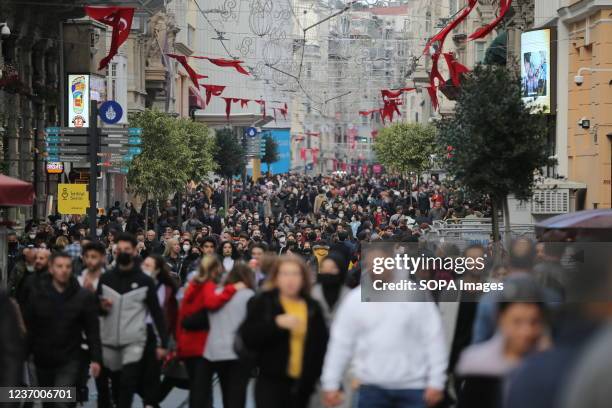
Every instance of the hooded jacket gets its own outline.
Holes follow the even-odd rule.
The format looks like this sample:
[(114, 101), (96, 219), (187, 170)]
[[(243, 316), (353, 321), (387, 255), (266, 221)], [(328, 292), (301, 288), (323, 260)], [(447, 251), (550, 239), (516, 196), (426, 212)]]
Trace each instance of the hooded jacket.
[(98, 286), (98, 294), (101, 298), (105, 297), (111, 299), (113, 303), (109, 312), (103, 313), (100, 319), (100, 329), (102, 344), (111, 347), (120, 347), (140, 342), (145, 342), (147, 337), (146, 320), (147, 312), (151, 316), (161, 340), (161, 347), (166, 348), (168, 343), (168, 333), (162, 310), (160, 306), (154, 281), (135, 266), (131, 269), (126, 271), (121, 270), (117, 267), (101, 276)]

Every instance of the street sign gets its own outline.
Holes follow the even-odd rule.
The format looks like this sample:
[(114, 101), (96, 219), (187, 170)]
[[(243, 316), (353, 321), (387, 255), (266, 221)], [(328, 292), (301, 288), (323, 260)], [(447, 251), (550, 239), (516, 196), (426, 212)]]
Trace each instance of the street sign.
[(80, 214), (86, 214), (86, 211), (89, 206), (89, 198), (86, 184), (58, 184), (58, 213), (67, 215)]
[(142, 128), (101, 128), (100, 133), (104, 135), (122, 135), (137, 136), (141, 136), (142, 134)]
[(45, 139), (46, 143), (50, 145), (51, 144), (80, 144), (85, 145), (89, 143), (88, 136), (66, 136), (58, 134), (49, 134)]
[(49, 154), (46, 158), (47, 161), (52, 162), (61, 162), (86, 163), (89, 161), (87, 156), (81, 155), (76, 155), (72, 154), (70, 155), (60, 154)]
[(245, 135), (251, 138), (255, 137), (258, 133), (257, 129), (253, 127), (250, 127), (245, 129)]
[(101, 140), (101, 144), (125, 144), (137, 146), (142, 144), (142, 137), (133, 136), (125, 137), (124, 135), (118, 136), (109, 135), (107, 136), (103, 136)]
[(59, 127), (48, 127), (44, 129), (48, 136), (49, 135), (53, 134), (57, 135), (58, 134), (83, 135), (87, 135), (88, 129), (86, 128), (79, 128)]
[(82, 154), (84, 155), (88, 153), (88, 146), (74, 146), (66, 145), (62, 146), (58, 145), (47, 145), (46, 151), (50, 154)]
[(104, 123), (111, 124), (115, 124), (119, 122), (123, 116), (123, 110), (120, 104), (113, 100), (102, 103), (99, 109), (99, 115), (101, 119)]
[(129, 170), (129, 168), (127, 167), (120, 167), (115, 166), (111, 167), (103, 168), (102, 171), (104, 171), (108, 173), (127, 174), (128, 174)]

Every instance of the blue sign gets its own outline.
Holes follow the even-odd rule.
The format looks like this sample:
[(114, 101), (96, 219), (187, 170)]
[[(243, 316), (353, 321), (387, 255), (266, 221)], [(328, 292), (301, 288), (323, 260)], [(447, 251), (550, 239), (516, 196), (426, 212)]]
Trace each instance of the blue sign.
[(123, 110), (120, 104), (114, 101), (107, 101), (102, 103), (99, 109), (99, 115), (102, 121), (108, 124), (114, 124), (118, 123), (121, 119), (123, 115)]
[(140, 137), (134, 136), (130, 136), (128, 139), (128, 144), (131, 145), (141, 145), (142, 143), (142, 138)]
[(253, 127), (250, 127), (245, 129), (245, 135), (249, 137), (254, 137), (258, 134), (257, 129)]
[(128, 154), (133, 155), (137, 155), (142, 153), (142, 148), (138, 147), (130, 147), (128, 150)]
[(141, 136), (142, 134), (142, 128), (129, 128), (128, 131), (129, 136)]
[(60, 127), (47, 127), (46, 129), (45, 127), (45, 132), (48, 134), (59, 134), (60, 132)]

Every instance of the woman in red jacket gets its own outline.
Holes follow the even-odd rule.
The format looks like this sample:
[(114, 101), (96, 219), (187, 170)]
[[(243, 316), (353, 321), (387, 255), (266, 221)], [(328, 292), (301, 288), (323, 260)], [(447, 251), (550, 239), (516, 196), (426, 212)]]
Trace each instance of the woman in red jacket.
[(183, 326), (183, 320), (197, 312), (204, 310), (216, 310), (228, 302), (236, 291), (245, 287), (244, 283), (239, 282), (232, 285), (226, 285), (222, 291), (217, 291), (217, 282), (223, 270), (221, 262), (214, 256), (205, 256), (199, 267), (198, 273), (188, 285), (185, 291), (179, 312), (178, 322), (176, 331), (177, 347), (178, 356), (184, 359), (189, 376), (190, 385), (189, 406), (193, 408), (207, 408), (212, 406), (212, 370), (209, 363), (203, 358), (208, 333), (208, 329), (204, 330), (186, 330)]

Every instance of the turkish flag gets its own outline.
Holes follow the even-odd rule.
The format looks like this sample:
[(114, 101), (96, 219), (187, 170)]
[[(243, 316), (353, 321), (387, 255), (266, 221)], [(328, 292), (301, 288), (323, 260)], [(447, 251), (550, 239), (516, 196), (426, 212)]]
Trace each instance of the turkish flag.
[(460, 74), (466, 73), (470, 71), (467, 67), (458, 62), (455, 58), (453, 54), (449, 53), (444, 53), (443, 55), (447, 63), (451, 77), (453, 85), (456, 87), (460, 85)]
[(192, 82), (196, 87), (199, 91), (199, 85), (198, 81), (199, 75), (189, 64), (186, 56), (174, 54), (165, 54), (168, 56), (178, 61), (183, 67), (188, 74)]
[(106, 25), (113, 27), (110, 49), (108, 55), (101, 60), (98, 69), (100, 70), (106, 67), (110, 61), (117, 53), (120, 46), (125, 42), (129, 35), (132, 23), (134, 12), (134, 7), (97, 7), (85, 6), (85, 12), (89, 17)]
[(258, 103), (262, 108), (262, 115), (263, 119), (265, 119), (266, 113), (266, 104), (265, 100), (254, 100), (254, 102)]
[(246, 75), (250, 75), (248, 71), (241, 65), (244, 61), (236, 60), (231, 60), (218, 58), (214, 58), (199, 56), (194, 56), (194, 58), (205, 59), (214, 64), (221, 67), (233, 67), (237, 71), (242, 74)]
[(470, 40), (479, 39), (484, 37), (494, 29), (503, 19), (506, 14), (510, 9), (511, 4), (511, 0), (501, 0), (500, 5), (499, 15), (492, 22), (485, 26), (478, 29), (473, 33), (469, 37)]
[(204, 87), (206, 94), (206, 104), (207, 106), (210, 102), (212, 96), (220, 96), (226, 87), (217, 85), (201, 84), (202, 87)]
[(431, 101), (433, 109), (436, 110), (438, 109), (438, 105), (437, 90), (436, 86), (432, 85), (424, 87), (427, 89), (427, 90), (429, 94)]

